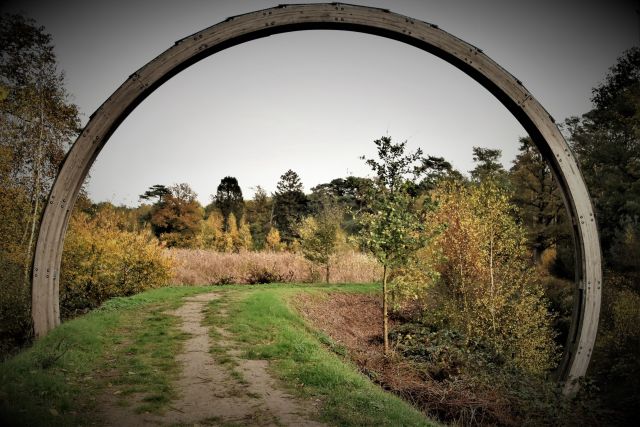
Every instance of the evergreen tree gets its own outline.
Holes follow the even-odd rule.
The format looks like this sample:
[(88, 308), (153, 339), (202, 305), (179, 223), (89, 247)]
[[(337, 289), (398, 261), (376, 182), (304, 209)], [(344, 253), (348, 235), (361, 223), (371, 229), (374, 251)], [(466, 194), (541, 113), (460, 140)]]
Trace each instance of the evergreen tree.
[(171, 190), (164, 185), (156, 184), (149, 188), (146, 192), (139, 196), (140, 200), (152, 201), (157, 198), (156, 203), (161, 203), (164, 197), (171, 194)]
[(572, 147), (577, 156), (589, 190), (594, 202), (602, 245), (606, 254), (612, 246), (616, 237), (629, 222), (638, 222), (640, 213), (640, 48), (633, 48), (624, 54), (610, 71), (603, 84), (594, 89), (592, 100), (594, 108), (580, 118), (573, 118), (568, 121)]
[(303, 186), (297, 173), (291, 170), (289, 170), (280, 177), (274, 197), (273, 212), (273, 220), (274, 224), (279, 231), (282, 241), (287, 244), (291, 243), (297, 237), (296, 225), (309, 212), (308, 200), (303, 191)]
[(241, 219), (244, 213), (244, 202), (242, 192), (237, 180), (235, 177), (227, 176), (222, 179), (218, 185), (216, 195), (212, 197), (215, 207), (219, 209), (223, 216), (226, 222), (230, 214), (233, 213), (238, 221)]
[(482, 182), (490, 179), (501, 186), (506, 187), (508, 183), (506, 170), (503, 167), (499, 160), (500, 160), (502, 154), (501, 150), (478, 147), (473, 147), (473, 160), (476, 164), (476, 167), (472, 170), (470, 172), (472, 180), (476, 182)]
[(510, 171), (510, 179), (513, 190), (513, 201), (519, 208), (520, 216), (527, 228), (529, 246), (533, 251), (535, 261), (539, 262), (543, 250), (556, 246), (560, 242), (567, 242), (571, 237), (571, 231), (566, 222), (566, 214), (561, 192), (548, 164), (534, 145), (530, 137), (520, 138), (520, 150)]

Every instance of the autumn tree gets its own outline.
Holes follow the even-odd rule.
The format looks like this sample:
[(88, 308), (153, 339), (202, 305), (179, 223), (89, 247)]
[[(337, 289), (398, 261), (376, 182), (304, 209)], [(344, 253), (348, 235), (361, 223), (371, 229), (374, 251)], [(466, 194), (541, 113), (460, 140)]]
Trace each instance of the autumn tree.
[(336, 253), (339, 246), (340, 231), (340, 211), (327, 209), (316, 217), (309, 216), (304, 219), (298, 227), (298, 233), (300, 237), (301, 249), (304, 257), (313, 263), (323, 266), (325, 270), (325, 281), (329, 284), (330, 274), (330, 265), (332, 260)]
[(200, 223), (200, 229), (197, 238), (198, 243), (197, 246), (203, 249), (211, 249), (219, 251), (224, 251), (224, 219), (221, 213), (216, 209), (209, 213), (208, 217)]
[(244, 215), (239, 222), (238, 233), (237, 247), (238, 251), (249, 251), (253, 249), (253, 240), (250, 228), (246, 221)]
[(52, 184), (67, 149), (78, 133), (80, 122), (77, 108), (70, 100), (64, 85), (64, 75), (58, 69), (52, 39), (45, 29), (31, 20), (18, 15), (2, 14), (0, 18), (0, 182), (0, 215), (2, 219), (0, 229), (0, 353), (4, 354), (10, 348), (24, 343), (31, 336), (30, 313), (30, 282), (31, 262), (41, 214)]
[(275, 228), (271, 228), (267, 234), (266, 239), (265, 246), (267, 250), (272, 251), (278, 251), (282, 250), (282, 244), (279, 231)]
[(303, 191), (303, 186), (297, 173), (291, 170), (289, 170), (280, 177), (273, 199), (273, 222), (276, 228), (279, 230), (282, 241), (287, 244), (291, 243), (296, 236), (296, 225), (308, 212), (308, 200)]
[(67, 318), (97, 307), (109, 298), (132, 295), (150, 289), (166, 285), (171, 276), (171, 261), (163, 252), (157, 240), (148, 229), (137, 231), (126, 231), (127, 219), (123, 212), (108, 205), (104, 206), (92, 215), (76, 210), (71, 218), (61, 265), (60, 288), (60, 301), (62, 317)]
[[(197, 195), (193, 191), (188, 184), (182, 183), (169, 187), (170, 194), (163, 194), (153, 206), (148, 219), (154, 233), (158, 238), (170, 247), (174, 246), (179, 247), (189, 247), (197, 245), (197, 236), (200, 229), (200, 222), (203, 216), (203, 210), (196, 199)], [(147, 192), (142, 195), (141, 198), (154, 189), (155, 185)]]
[(230, 214), (233, 213), (237, 221), (240, 220), (244, 213), (244, 202), (242, 192), (237, 180), (235, 177), (227, 176), (220, 181), (216, 193), (212, 198), (215, 206), (222, 214), (225, 221), (225, 227)]
[(33, 21), (18, 15), (1, 15), (0, 22), (0, 143), (11, 152), (12, 164), (11, 179), (28, 193), (29, 207), (20, 224), (22, 231), (21, 243), (24, 249), (24, 282), (26, 287), (29, 280), (30, 262), (42, 207), (67, 149), (79, 131), (80, 121), (77, 107), (69, 101), (69, 96), (64, 86), (64, 75), (58, 70), (51, 36)]
[(514, 207), (510, 203), (508, 192), (491, 180), (470, 186), (452, 182), (444, 183), (431, 193), (434, 208), (428, 213), (425, 222), (433, 238), (430, 243), (432, 250), (422, 255), (426, 271), (435, 268), (438, 273), (437, 285), (432, 288), (431, 297), (437, 302), (434, 317), (445, 319), (445, 323), (464, 333), (470, 343), (483, 343), (488, 345), (508, 363), (535, 374), (542, 374), (552, 368), (557, 359), (557, 352), (549, 314), (541, 285), (537, 280), (528, 256), (525, 230), (517, 224), (511, 213)]
[(388, 329), (388, 269), (404, 265), (411, 254), (423, 245), (421, 233), (422, 225), (418, 216), (412, 209), (412, 200), (407, 191), (408, 183), (416, 180), (420, 172), (420, 162), (423, 152), (419, 149), (412, 153), (405, 153), (406, 141), (401, 143), (393, 143), (390, 137), (383, 137), (374, 141), (377, 148), (379, 160), (363, 158), (376, 175), (374, 182), (375, 195), (370, 202), (371, 212), (361, 215), (362, 232), (361, 237), (363, 244), (378, 260), (383, 265), (382, 288), (383, 310), (382, 314), (384, 349), (385, 354), (389, 352)]

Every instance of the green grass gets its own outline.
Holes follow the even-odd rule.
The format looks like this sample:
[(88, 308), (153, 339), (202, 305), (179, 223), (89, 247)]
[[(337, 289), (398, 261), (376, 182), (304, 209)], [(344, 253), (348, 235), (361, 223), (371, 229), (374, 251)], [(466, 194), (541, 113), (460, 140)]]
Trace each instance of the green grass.
[[(303, 397), (319, 399), (323, 402), (320, 415), (321, 420), (331, 425), (350, 426), (372, 425), (381, 426), (420, 426), (433, 425), (418, 411), (402, 400), (382, 390), (357, 371), (356, 367), (339, 355), (345, 350), (337, 346), (327, 337), (311, 329), (305, 322), (290, 306), (288, 302), (291, 297), (300, 292), (323, 293), (329, 291), (358, 292), (372, 293), (378, 290), (377, 285), (309, 286), (298, 286), (281, 285), (245, 288), (227, 287), (223, 297), (210, 303), (207, 320), (212, 324), (224, 322), (225, 328), (234, 334), (234, 339), (240, 342), (246, 358), (259, 359), (268, 359), (275, 374), (291, 392)], [(231, 302), (225, 307), (228, 312), (227, 317), (216, 314), (224, 301)], [(338, 355), (327, 350), (336, 347)]]
[[(342, 356), (346, 351), (326, 336), (310, 328), (287, 302), (300, 291), (322, 295), (329, 291), (360, 292), (378, 292), (377, 285), (257, 285), (228, 285), (230, 286), (161, 288), (131, 297), (113, 299), (98, 310), (65, 323), (28, 349), (0, 365), (0, 425), (58, 426), (95, 424), (96, 401), (106, 394), (111, 394), (124, 404), (139, 399), (133, 410), (154, 412), (161, 411), (176, 394), (171, 385), (179, 373), (175, 357), (186, 337), (178, 329), (178, 319), (165, 313), (180, 306), (185, 296), (214, 290), (223, 296), (208, 304), (207, 321), (211, 324), (222, 324), (247, 358), (269, 359), (274, 374), (288, 391), (303, 397), (318, 399), (322, 402), (320, 418), (330, 425), (422, 426), (430, 424), (421, 414), (406, 403), (374, 385)], [(223, 362), (243, 380), (234, 363), (225, 352), (212, 349), (212, 354)], [(221, 308), (228, 312), (224, 317), (220, 312)], [(215, 333), (212, 327), (212, 336), (224, 339)]]
[(160, 409), (174, 394), (170, 384), (177, 371), (174, 355), (184, 337), (177, 331), (175, 318), (162, 312), (180, 307), (182, 297), (210, 290), (206, 288), (162, 288), (131, 297), (113, 299), (98, 310), (76, 319), (64, 323), (42, 339), (36, 341), (33, 346), (0, 365), (0, 425), (57, 426), (87, 424), (92, 420), (96, 401), (105, 392), (126, 398), (133, 393), (141, 393), (142, 403), (138, 410), (151, 411)]

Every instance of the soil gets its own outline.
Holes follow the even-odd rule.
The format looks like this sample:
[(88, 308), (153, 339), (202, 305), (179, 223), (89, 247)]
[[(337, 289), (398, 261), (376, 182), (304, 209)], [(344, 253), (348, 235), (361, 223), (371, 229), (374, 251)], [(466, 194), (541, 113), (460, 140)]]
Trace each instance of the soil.
[(179, 396), (163, 414), (136, 414), (133, 409), (136, 399), (130, 399), (134, 404), (126, 407), (120, 406), (111, 393), (102, 400), (102, 413), (109, 426), (204, 425), (293, 426), (324, 426), (310, 419), (306, 415), (318, 412), (313, 402), (308, 402), (297, 399), (281, 390), (275, 380), (269, 373), (267, 360), (246, 360), (240, 358), (231, 334), (220, 325), (215, 326), (216, 335), (215, 346), (222, 349), (228, 361), (223, 365), (217, 362), (210, 352), (212, 345), (208, 327), (203, 325), (204, 313), (207, 302), (222, 297), (216, 292), (187, 298), (184, 305), (172, 313), (182, 320), (181, 330), (191, 336), (185, 342), (182, 353), (175, 357), (182, 366), (180, 379), (174, 384)]
[[(445, 381), (438, 380), (426, 366), (408, 360), (392, 350), (388, 356), (384, 357), (382, 334), (382, 304), (380, 296), (351, 293), (331, 293), (327, 295), (309, 294), (300, 294), (295, 297), (294, 304), (298, 310), (314, 328), (321, 330), (336, 343), (345, 347), (349, 358), (357, 365), (361, 372), (385, 389), (399, 396), (430, 417), (457, 425), (498, 424), (513, 425), (513, 421), (508, 415), (498, 397), (486, 390), (482, 396), (464, 386), (459, 385), (455, 387)], [(391, 330), (396, 322), (390, 317), (389, 324)]]

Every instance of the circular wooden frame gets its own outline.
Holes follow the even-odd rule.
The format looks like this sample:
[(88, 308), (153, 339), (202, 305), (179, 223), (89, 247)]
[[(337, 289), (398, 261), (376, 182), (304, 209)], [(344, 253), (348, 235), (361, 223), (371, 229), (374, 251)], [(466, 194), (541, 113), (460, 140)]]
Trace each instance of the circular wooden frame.
[(217, 52), (242, 43), (274, 34), (315, 29), (344, 30), (372, 34), (404, 42), (440, 57), (464, 72), (482, 85), (507, 107), (527, 131), (550, 166), (561, 187), (566, 205), (572, 220), (576, 253), (576, 285), (572, 325), (563, 360), (558, 372), (558, 378), (566, 383), (565, 390), (572, 391), (576, 379), (585, 374), (590, 358), (597, 330), (601, 293), (601, 256), (597, 230), (590, 198), (575, 159), (553, 119), (519, 81), (478, 49), (431, 24), (382, 9), (335, 3), (284, 5), (233, 17), (181, 40), (130, 76), (95, 112), (69, 152), (56, 179), (43, 215), (33, 262), (32, 314), (36, 336), (40, 337), (59, 324), (59, 276), (64, 237), (71, 212), (85, 178), (95, 159), (114, 131), (133, 109), (158, 87), (185, 68)]

